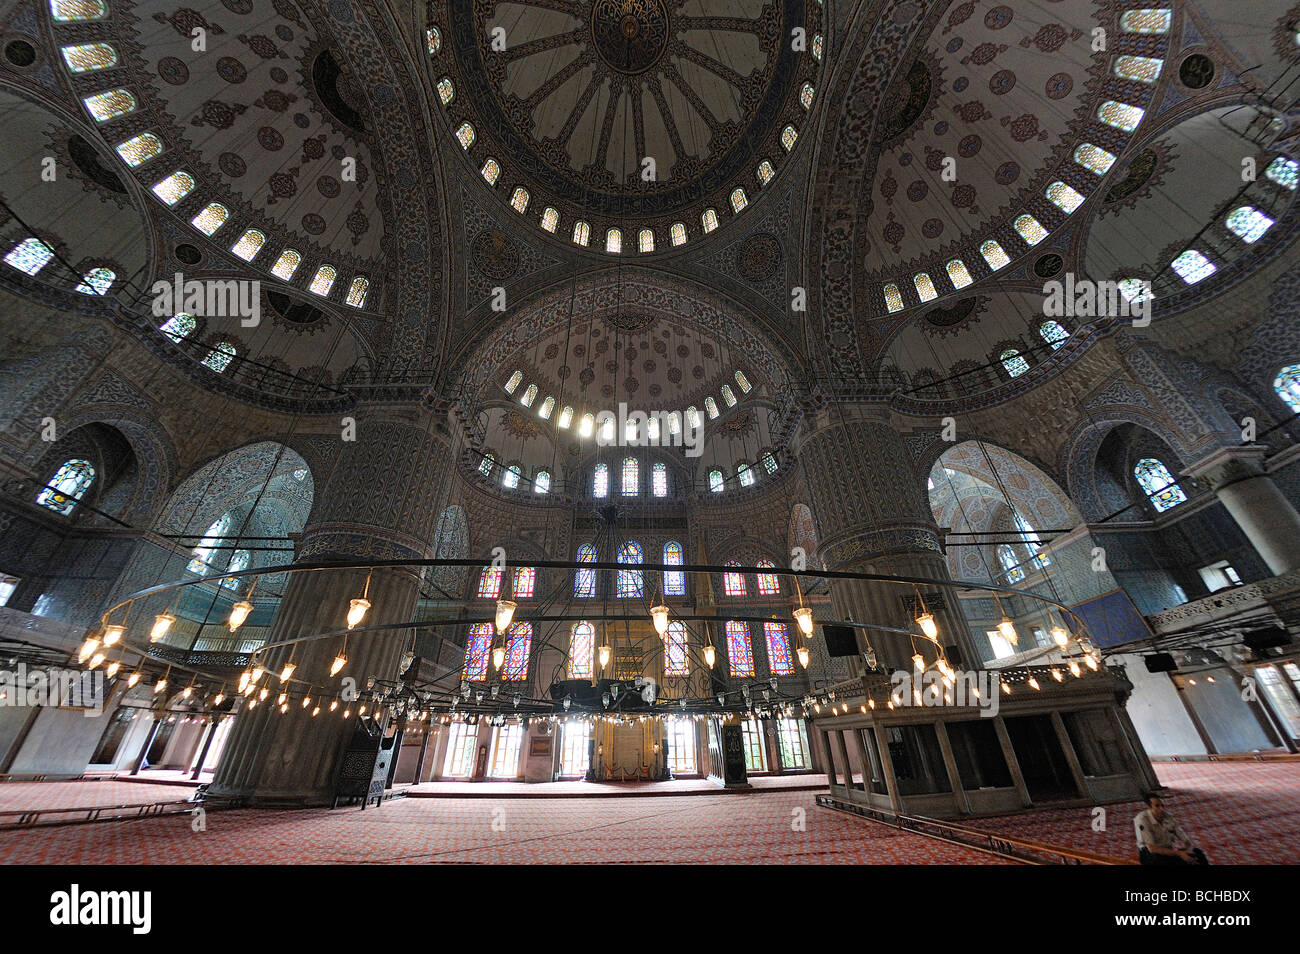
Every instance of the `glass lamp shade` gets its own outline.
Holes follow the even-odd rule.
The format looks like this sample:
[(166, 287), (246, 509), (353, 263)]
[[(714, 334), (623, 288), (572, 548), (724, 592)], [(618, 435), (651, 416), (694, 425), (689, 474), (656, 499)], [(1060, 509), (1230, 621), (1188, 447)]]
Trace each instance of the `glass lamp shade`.
[(923, 655), (917, 652), (912, 658), (916, 671), (920, 672), (925, 669), (925, 661)]
[(1010, 644), (1014, 645), (1018, 643), (1018, 636), (1013, 621), (1008, 617), (1004, 616), (998, 625), (999, 632)]
[(809, 659), (809, 650), (804, 645), (797, 648), (796, 653), (799, 661), (802, 668), (806, 669), (808, 667)]
[(709, 668), (713, 668), (716, 661), (716, 652), (713, 646), (711, 645), (706, 646), (704, 652), (705, 661)]
[(279, 678), (281, 682), (286, 682), (291, 678), (297, 667), (296, 663), (290, 662), (285, 664), (280, 673)]
[(350, 601), (349, 608), (346, 619), (347, 625), (347, 629), (352, 630), (363, 621), (368, 611), (372, 605), (370, 601), (364, 598), (355, 598)]
[(510, 600), (498, 600), (495, 615), (495, 625), (498, 633), (504, 633), (509, 627), (513, 619), (514, 613), (517, 608), (517, 602)]
[(1050, 634), (1053, 640), (1058, 647), (1063, 649), (1067, 646), (1069, 638), (1068, 632), (1063, 627), (1058, 625), (1051, 629)]
[(598, 653), (599, 663), (602, 668), (606, 667), (610, 661), (611, 653), (610, 647), (607, 645), (602, 645), (599, 649)]
[(802, 633), (806, 636), (811, 636), (814, 628), (814, 622), (811, 608), (805, 606), (801, 606), (793, 610), (793, 616), (797, 623)]
[(83, 642), (78, 655), (78, 662), (84, 663), (93, 656), (95, 652), (99, 649), (101, 642), (98, 637), (89, 637)]
[(117, 674), (120, 669), (120, 662), (115, 661), (106, 668), (105, 673), (106, 678), (112, 678)]
[(337, 675), (347, 664), (347, 657), (341, 651), (335, 658), (331, 664), (330, 673), (331, 676)]
[(128, 688), (132, 688), (139, 683), (142, 677), (139, 672), (133, 672), (128, 678), (127, 682)]
[(936, 620), (933, 614), (927, 612), (917, 617), (916, 622), (927, 637), (931, 639), (937, 638), (938, 629)]
[(165, 690), (167, 685), (167, 679), (159, 679), (156, 683), (153, 690), (154, 694), (158, 694)]
[(662, 637), (667, 631), (669, 623), (669, 609), (666, 605), (660, 604), (651, 608), (650, 612), (656, 632)]
[(175, 616), (167, 612), (156, 614), (155, 620), (150, 633), (150, 642), (158, 642), (164, 637), (176, 620)]
[(125, 626), (117, 624), (113, 624), (104, 626), (104, 631), (102, 639), (103, 646), (108, 647), (118, 643), (121, 639), (125, 631)]
[(239, 629), (247, 619), (253, 609), (253, 604), (245, 599), (233, 604), (228, 622), (229, 629), (233, 632)]
[(106, 655), (102, 652), (97, 652), (92, 656), (87, 665), (90, 670), (93, 670), (103, 663)]
[(494, 669), (500, 670), (505, 660), (506, 651), (504, 647), (498, 646), (492, 650), (492, 663)]

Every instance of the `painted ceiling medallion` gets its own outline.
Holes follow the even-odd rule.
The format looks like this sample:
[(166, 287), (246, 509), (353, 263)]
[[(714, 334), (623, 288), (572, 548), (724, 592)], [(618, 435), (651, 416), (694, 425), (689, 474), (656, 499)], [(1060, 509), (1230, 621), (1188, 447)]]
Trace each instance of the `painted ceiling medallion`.
[(606, 65), (619, 72), (630, 74), (642, 73), (656, 64), (668, 46), (668, 17), (664, 4), (659, 0), (597, 0), (593, 5), (591, 23), (592, 35), (596, 50)]

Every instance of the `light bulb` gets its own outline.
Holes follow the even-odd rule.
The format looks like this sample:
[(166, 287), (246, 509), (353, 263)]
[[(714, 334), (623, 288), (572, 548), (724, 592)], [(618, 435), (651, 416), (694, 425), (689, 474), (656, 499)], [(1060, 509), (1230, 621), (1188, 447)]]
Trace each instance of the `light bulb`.
[(934, 640), (937, 636), (938, 630), (937, 623), (933, 614), (927, 612), (919, 616), (915, 620), (927, 637)]
[(193, 692), (193, 688), (190, 686), (186, 686), (182, 692), (182, 697), (187, 699), (190, 698)]
[(669, 609), (666, 605), (660, 604), (651, 608), (650, 611), (655, 630), (662, 637), (667, 631), (669, 623)]
[(912, 656), (912, 660), (914, 664), (914, 668), (919, 672), (924, 671), (925, 667), (925, 661), (923, 655), (918, 653)]
[(304, 709), (308, 707), (311, 703), (311, 696), (304, 696), (301, 704)]
[(320, 708), (321, 707), (317, 706), (313, 708), (311, 715), (314, 719), (320, 712)]
[(1003, 681), (1001, 683), (1001, 689), (1004, 694), (1010, 695), (1012, 690), (1010, 686), (1007, 682)]
[(88, 664), (88, 669), (93, 670), (99, 666), (105, 660), (105, 654), (102, 652), (96, 652), (90, 660)]
[(225, 700), (224, 692), (219, 692), (214, 698), (212, 704), (215, 707), (220, 707)]
[(297, 667), (296, 663), (291, 661), (285, 664), (280, 673), (279, 678), (281, 682), (286, 682), (291, 678)]
[(241, 600), (233, 605), (231, 611), (228, 621), (229, 629), (233, 632), (237, 630), (246, 620), (253, 609), (253, 605), (248, 600)]
[(331, 664), (330, 673), (331, 676), (337, 675), (344, 667), (347, 663), (347, 658), (341, 650)]
[(500, 670), (504, 662), (506, 653), (505, 648), (500, 646), (493, 649), (492, 656), (493, 669)]
[(246, 690), (251, 681), (251, 671), (246, 670), (241, 673), (238, 684), (238, 691), (242, 693)]
[(371, 607), (371, 602), (364, 598), (355, 598), (350, 601), (350, 605), (346, 617), (347, 629), (352, 630), (362, 622), (367, 612)]
[(267, 687), (263, 687), (258, 694), (258, 698), (263, 701), (267, 698), (269, 694), (269, 690)]
[(142, 677), (142, 674), (138, 672), (133, 672), (128, 678), (127, 682), (128, 688), (132, 688), (139, 683)]
[(98, 649), (101, 643), (100, 638), (91, 636), (87, 638), (83, 643), (80, 649), (78, 657), (79, 663), (85, 663)]
[(1098, 663), (1095, 657), (1091, 655), (1085, 656), (1085, 663), (1091, 671), (1097, 671), (1098, 667)]
[(154, 694), (157, 694), (165, 690), (168, 681), (164, 678), (160, 678), (156, 683), (153, 690)]
[(102, 641), (104, 647), (108, 647), (118, 643), (121, 639), (125, 631), (125, 626), (117, 624), (105, 625)]
[(287, 694), (282, 692), (279, 696), (277, 700), (277, 704), (282, 706), (286, 703), (287, 699)]
[(804, 646), (799, 646), (796, 651), (801, 667), (805, 669), (808, 667), (809, 659), (809, 650)]
[(1035, 676), (1031, 676), (1028, 680), (1028, 684), (1035, 690), (1040, 690), (1040, 686)]
[(504, 600), (498, 600), (495, 615), (495, 625), (498, 633), (503, 633), (510, 627), (517, 605), (516, 601)]
[(806, 636), (811, 636), (814, 629), (814, 622), (811, 608), (805, 606), (801, 606), (793, 610), (793, 616), (802, 632)]
[(156, 615), (155, 620), (150, 633), (150, 642), (157, 642), (161, 640), (176, 620), (177, 617), (167, 612), (164, 612)]
[(1069, 667), (1071, 674), (1077, 678), (1081, 676), (1081, 668), (1076, 660), (1071, 659), (1069, 663)]
[(607, 645), (602, 645), (599, 649), (598, 654), (600, 666), (602, 669), (608, 665), (610, 659), (611, 653), (610, 647)]
[(250, 672), (250, 683), (255, 684), (261, 679), (265, 672), (264, 668), (259, 665), (253, 667)]
[(713, 646), (711, 644), (706, 646), (704, 653), (705, 661), (709, 668), (713, 668), (716, 661), (716, 652)]
[(1018, 643), (1018, 636), (1013, 621), (1005, 615), (997, 626), (1000, 633), (1010, 644), (1014, 645)]
[(1064, 677), (1059, 669), (1053, 668), (1051, 672), (1052, 677), (1058, 682), (1063, 681)]
[(105, 673), (106, 678), (113, 678), (120, 669), (120, 662), (115, 661), (106, 668)]
[(1057, 646), (1063, 649), (1067, 646), (1069, 638), (1067, 630), (1059, 625), (1051, 628), (1050, 635)]

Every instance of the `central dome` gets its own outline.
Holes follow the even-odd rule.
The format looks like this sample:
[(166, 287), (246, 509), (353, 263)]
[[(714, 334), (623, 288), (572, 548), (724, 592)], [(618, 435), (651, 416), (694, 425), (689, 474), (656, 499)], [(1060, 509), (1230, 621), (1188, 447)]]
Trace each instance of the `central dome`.
[(655, 65), (668, 46), (668, 17), (664, 4), (659, 0), (597, 0), (593, 5), (591, 21), (592, 35), (596, 50), (606, 65), (619, 72), (630, 74), (641, 73)]

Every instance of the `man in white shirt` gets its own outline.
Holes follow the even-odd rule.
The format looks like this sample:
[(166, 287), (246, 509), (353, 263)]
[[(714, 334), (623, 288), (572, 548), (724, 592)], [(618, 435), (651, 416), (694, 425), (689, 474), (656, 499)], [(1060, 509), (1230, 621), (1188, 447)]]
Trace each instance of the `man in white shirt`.
[(1203, 851), (1193, 845), (1171, 814), (1165, 811), (1161, 797), (1150, 792), (1142, 797), (1147, 807), (1134, 818), (1135, 831), (1140, 863), (1146, 865), (1205, 865), (1209, 863)]

